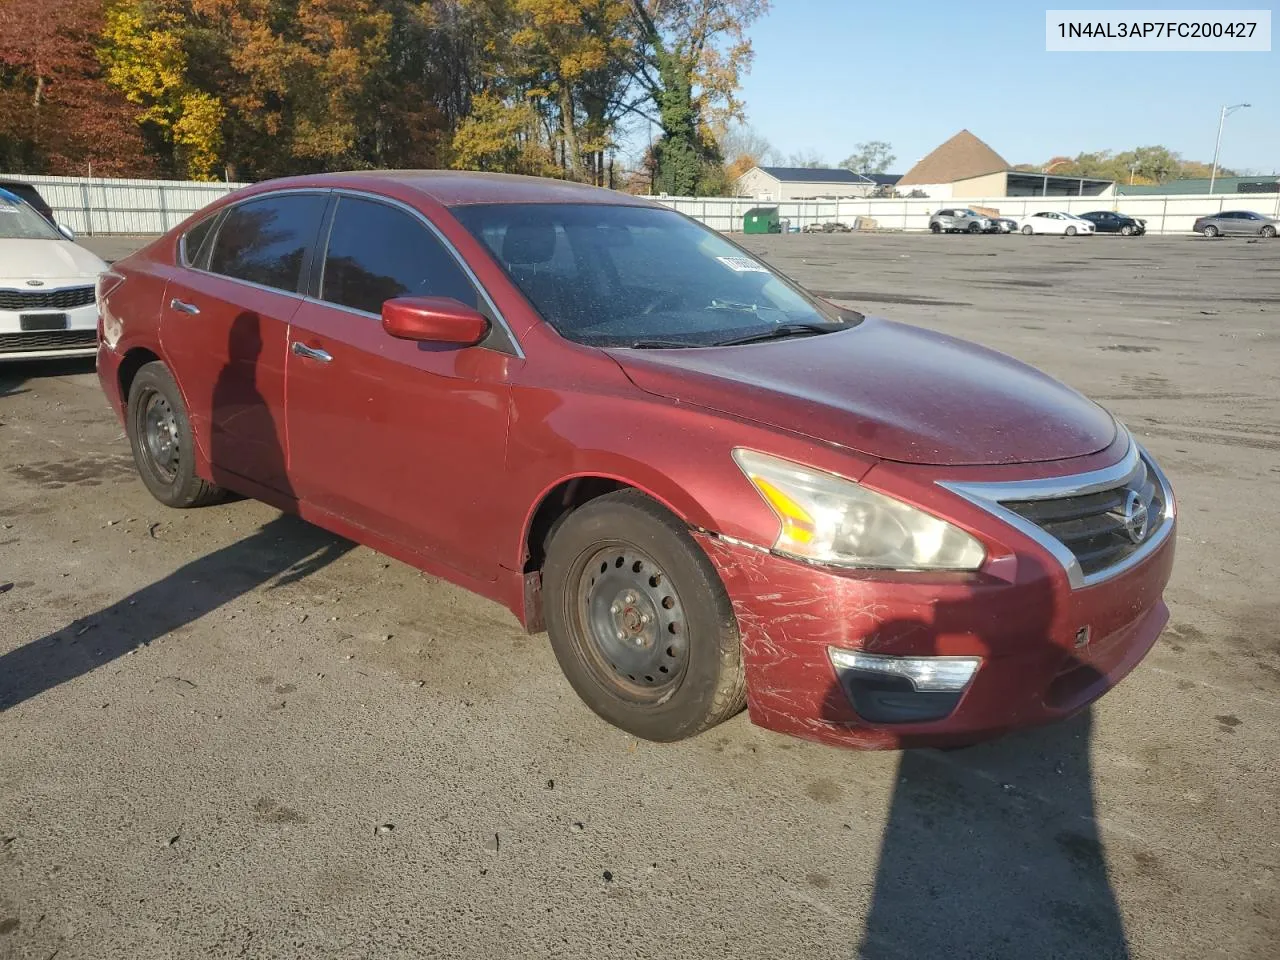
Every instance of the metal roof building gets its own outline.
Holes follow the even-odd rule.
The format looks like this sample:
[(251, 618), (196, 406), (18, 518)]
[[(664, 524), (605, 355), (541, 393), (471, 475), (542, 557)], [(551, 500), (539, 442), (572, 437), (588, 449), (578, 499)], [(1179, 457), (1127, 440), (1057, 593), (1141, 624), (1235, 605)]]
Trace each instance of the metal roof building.
[[(1123, 195), (1174, 195), (1209, 194), (1210, 178), (1187, 178), (1174, 180), (1162, 184), (1142, 185), (1117, 185), (1116, 193)], [(1214, 194), (1235, 194), (1274, 193), (1280, 192), (1280, 175), (1265, 176), (1233, 177), (1218, 177), (1214, 183)]]
[(859, 174), (843, 168), (824, 168), (757, 166), (743, 174), (735, 183), (736, 196), (773, 201), (849, 197), (869, 197), (882, 188), (892, 187), (899, 179), (898, 175), (876, 174)]

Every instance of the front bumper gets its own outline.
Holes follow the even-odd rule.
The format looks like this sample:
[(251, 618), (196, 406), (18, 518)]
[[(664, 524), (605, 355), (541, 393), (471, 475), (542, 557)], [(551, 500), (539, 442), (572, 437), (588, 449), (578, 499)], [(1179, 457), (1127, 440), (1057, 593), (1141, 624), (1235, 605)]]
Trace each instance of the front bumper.
[[(91, 357), (97, 354), (96, 336), (98, 316), (96, 304), (89, 304), (68, 309), (48, 308), (34, 308), (24, 311), (0, 310), (0, 361), (45, 359), (59, 357)], [(66, 314), (66, 329), (48, 330), (24, 330), (22, 320), (24, 313), (29, 315)]]
[[(1007, 529), (999, 535), (1013, 546), (1012, 563), (998, 574), (912, 574), (837, 570), (801, 563), (707, 533), (696, 534), (724, 582), (738, 621), (747, 676), (749, 715), (759, 726), (817, 741), (868, 749), (961, 745), (1072, 716), (1109, 691), (1145, 657), (1169, 618), (1162, 594), (1173, 567), (1177, 522), (1162, 543), (1137, 565), (1092, 586), (1072, 588), (1065, 570), (1041, 545)], [(981, 663), (966, 689), (943, 708), (950, 711), (939, 720), (871, 722), (853, 707), (858, 694), (831, 661), (831, 648), (895, 657), (982, 657)]]

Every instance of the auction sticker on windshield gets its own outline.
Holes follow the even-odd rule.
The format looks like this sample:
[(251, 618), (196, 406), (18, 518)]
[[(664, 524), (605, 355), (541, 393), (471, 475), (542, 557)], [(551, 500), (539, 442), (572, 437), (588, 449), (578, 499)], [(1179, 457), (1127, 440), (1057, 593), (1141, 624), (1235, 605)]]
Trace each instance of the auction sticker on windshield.
[(722, 256), (716, 258), (717, 260), (730, 269), (736, 272), (751, 272), (770, 273), (768, 269), (760, 264), (746, 257), (726, 257)]

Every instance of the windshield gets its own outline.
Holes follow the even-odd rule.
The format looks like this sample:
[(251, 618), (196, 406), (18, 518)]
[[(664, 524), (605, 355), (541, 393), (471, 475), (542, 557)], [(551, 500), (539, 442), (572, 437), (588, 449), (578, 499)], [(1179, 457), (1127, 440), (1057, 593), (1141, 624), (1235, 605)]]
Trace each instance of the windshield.
[(505, 204), (455, 207), (450, 212), (485, 245), (530, 302), (558, 333), (573, 341), (594, 346), (694, 347), (719, 345), (738, 340), (819, 333), (841, 329), (861, 319), (860, 315), (812, 300), (770, 268), (710, 230), (668, 209), (594, 204)]
[(33, 208), (15, 194), (0, 187), (0, 239), (60, 240), (64, 238)]

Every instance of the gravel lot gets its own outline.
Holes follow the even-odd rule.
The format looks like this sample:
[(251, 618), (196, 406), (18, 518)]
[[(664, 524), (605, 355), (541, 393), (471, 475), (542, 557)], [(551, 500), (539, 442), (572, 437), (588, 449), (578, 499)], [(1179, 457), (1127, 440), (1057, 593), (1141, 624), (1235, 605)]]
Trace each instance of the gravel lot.
[[(1280, 560), (1280, 241), (843, 235), (752, 238), (747, 244), (815, 290), (868, 310), (974, 339), (1038, 365), (1116, 410), (1163, 462), (1181, 497), (1180, 555), (1169, 594), (1173, 622), (1149, 658), (1124, 684), (1078, 721), (954, 753), (860, 754), (806, 744), (753, 728), (744, 715), (695, 740), (665, 747), (635, 741), (589, 714), (562, 679), (544, 637), (525, 637), (505, 610), (253, 502), (171, 513), (147, 496), (89, 367), (70, 363), (0, 368), (0, 958), (18, 958), (729, 957), (1273, 958), (1280, 950), (1280, 770), (1280, 598), (1267, 587)], [(132, 240), (86, 241), (117, 257)]]

